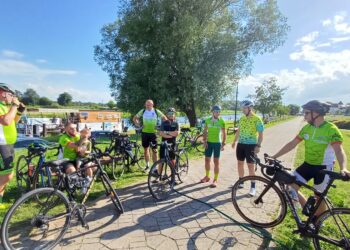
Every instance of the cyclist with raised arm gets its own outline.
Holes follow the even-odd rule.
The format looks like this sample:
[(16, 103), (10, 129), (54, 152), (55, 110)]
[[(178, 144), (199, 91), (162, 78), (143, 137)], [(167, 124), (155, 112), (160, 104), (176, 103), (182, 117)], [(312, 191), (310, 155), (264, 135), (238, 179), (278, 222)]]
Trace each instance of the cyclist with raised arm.
[(17, 133), (16, 124), (19, 120), (23, 111), (25, 110), (25, 106), (21, 103), (19, 101), (15, 95), (15, 91), (11, 89), (8, 85), (4, 83), (0, 83), (0, 157), (1, 155), (0, 162), (0, 210), (5, 208), (2, 202), (3, 197), (7, 183), (13, 178), (13, 173), (14, 149), (14, 144), (17, 139)]
[[(246, 161), (248, 166), (249, 175), (254, 177), (255, 173), (255, 168), (254, 161), (252, 157), (259, 152), (260, 147), (263, 140), (263, 135), (264, 127), (262, 119), (253, 112), (253, 103), (248, 100), (241, 102), (242, 110), (243, 114), (239, 121), (238, 129), (236, 133), (234, 141), (231, 148), (236, 149), (236, 155), (238, 163), (238, 172), (239, 178), (244, 178), (244, 161)], [(254, 196), (256, 192), (255, 183), (251, 181), (250, 195)], [(240, 188), (243, 188), (243, 183), (241, 183)]]
[[(306, 183), (313, 178), (314, 188), (320, 192), (323, 192), (329, 180), (329, 177), (319, 171), (324, 169), (333, 170), (335, 155), (340, 166), (340, 170), (341, 174), (350, 176), (350, 173), (347, 168), (347, 160), (342, 145), (343, 137), (336, 125), (323, 119), (325, 115), (329, 110), (330, 106), (327, 104), (314, 99), (303, 105), (304, 117), (308, 124), (303, 127), (295, 138), (283, 147), (274, 155), (271, 157), (277, 158), (287, 153), (296, 147), (301, 141), (305, 141), (305, 162), (295, 170), (294, 173), (297, 179), (302, 182)], [(315, 214), (315, 219), (327, 208), (325, 203), (323, 202)], [(306, 198), (298, 191), (299, 200), (302, 206), (304, 206), (306, 202)], [(300, 187), (296, 184), (292, 184), (292, 186), (295, 190), (299, 190)]]
[(133, 121), (136, 126), (142, 126), (142, 131), (141, 135), (142, 141), (142, 145), (144, 149), (144, 153), (146, 164), (146, 169), (150, 168), (150, 156), (149, 147), (152, 146), (152, 156), (153, 162), (157, 162), (157, 140), (156, 129), (159, 117), (163, 121), (167, 119), (165, 115), (159, 110), (154, 108), (154, 104), (152, 100), (147, 100), (145, 104), (145, 108), (140, 110), (134, 117)]
[(214, 105), (212, 108), (212, 116), (205, 120), (205, 125), (204, 130), (203, 137), (205, 148), (205, 177), (201, 179), (202, 184), (210, 181), (210, 163), (212, 155), (214, 155), (214, 178), (211, 187), (217, 187), (217, 184), (219, 172), (219, 161), (221, 150), (223, 152), (226, 141), (226, 137), (225, 122), (221, 116), (220, 118), (221, 107), (218, 105)]

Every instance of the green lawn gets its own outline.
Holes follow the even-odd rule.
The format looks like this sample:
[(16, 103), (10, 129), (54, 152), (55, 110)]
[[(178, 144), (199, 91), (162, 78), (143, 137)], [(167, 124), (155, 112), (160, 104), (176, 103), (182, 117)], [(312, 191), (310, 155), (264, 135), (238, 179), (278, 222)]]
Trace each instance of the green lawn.
[[(300, 238), (299, 235), (291, 233), (296, 228), (296, 224), (294, 220), (291, 215), (289, 210), (288, 213), (284, 221), (279, 225), (273, 229), (273, 238), (283, 243), (283, 245), (279, 248), (284, 250), (287, 245), (289, 249), (313, 249), (311, 240), (307, 239)], [(348, 193), (350, 182), (336, 181), (335, 183), (338, 188), (331, 188), (329, 192), (329, 196), (332, 202), (335, 207), (350, 207), (350, 197)], [(350, 130), (342, 130), (344, 137), (344, 141), (343, 146), (346, 153), (348, 161), (347, 162), (348, 170), (350, 167)], [(304, 160), (304, 145), (302, 142), (298, 147), (295, 160), (295, 167), (299, 166)], [(337, 171), (339, 171), (339, 166), (337, 162), (335, 169)], [(306, 192), (302, 190), (302, 192), (311, 195), (311, 192)]]

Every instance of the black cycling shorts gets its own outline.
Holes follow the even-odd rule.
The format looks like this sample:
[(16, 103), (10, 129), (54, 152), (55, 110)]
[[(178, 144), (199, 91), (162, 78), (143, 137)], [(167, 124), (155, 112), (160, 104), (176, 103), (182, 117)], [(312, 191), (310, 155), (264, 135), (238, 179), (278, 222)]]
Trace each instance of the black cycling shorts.
[(13, 144), (11, 145), (0, 145), (0, 157), (1, 155), (0, 164), (0, 175), (6, 175), (12, 173), (14, 165), (14, 146)]
[[(160, 146), (160, 150), (159, 154), (160, 158), (161, 159), (165, 158), (165, 146)], [(169, 151), (169, 157), (172, 161), (173, 160), (175, 159), (175, 155), (174, 151), (170, 150)], [(174, 144), (170, 147), (174, 150), (175, 145)]]
[(295, 176), (296, 176), (298, 181), (300, 181), (306, 184), (309, 180), (313, 179), (314, 183), (314, 186), (317, 191), (322, 192), (326, 187), (329, 181), (329, 176), (324, 174), (320, 173), (321, 170), (326, 169), (332, 171), (333, 169), (333, 165), (328, 166), (324, 165), (312, 165), (305, 162), (297, 168), (294, 172)]
[(142, 132), (142, 146), (145, 148), (147, 148), (151, 146), (153, 149), (157, 149), (157, 137), (155, 133), (146, 133)]
[(254, 163), (254, 152), (256, 145), (257, 144), (246, 144), (238, 143), (237, 145), (236, 152), (236, 156), (238, 161), (242, 161), (246, 160), (247, 163)]

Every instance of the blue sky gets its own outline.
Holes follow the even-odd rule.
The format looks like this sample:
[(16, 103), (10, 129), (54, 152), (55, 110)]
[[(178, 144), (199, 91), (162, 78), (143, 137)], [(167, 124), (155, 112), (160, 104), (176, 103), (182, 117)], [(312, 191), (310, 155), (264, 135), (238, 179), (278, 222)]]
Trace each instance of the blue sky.
[[(39, 94), (56, 100), (59, 94), (65, 91), (72, 92), (74, 100), (105, 102), (111, 99), (108, 85), (109, 81), (106, 73), (102, 71), (93, 59), (93, 46), (101, 42), (100, 30), (103, 25), (115, 20), (118, 7), (118, 1), (106, 0), (76, 0), (72, 1), (64, 0), (59, 1), (37, 0), (26, 1), (12, 0), (1, 0), (0, 5), (1, 12), (0, 19), (0, 82), (7, 82), (20, 90), (33, 87)], [(346, 0), (331, 1), (327, 0), (296, 0), (292, 1), (280, 0), (278, 4), (282, 12), (288, 19), (288, 23), (291, 27), (287, 40), (283, 46), (279, 48), (273, 53), (255, 57), (254, 67), (250, 76), (240, 81), (239, 98), (244, 99), (264, 79), (272, 76), (277, 77), (280, 86), (288, 87), (283, 102), (301, 104), (311, 99), (350, 102), (350, 1)]]

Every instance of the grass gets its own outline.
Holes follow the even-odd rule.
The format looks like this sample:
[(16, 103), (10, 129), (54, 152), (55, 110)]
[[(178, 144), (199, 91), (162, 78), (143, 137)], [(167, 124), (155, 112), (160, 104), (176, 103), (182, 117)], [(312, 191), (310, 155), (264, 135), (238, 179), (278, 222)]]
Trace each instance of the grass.
[[(296, 225), (295, 221), (292, 216), (289, 210), (284, 221), (273, 230), (273, 238), (283, 243), (284, 246), (288, 246), (289, 249), (313, 249), (312, 243), (310, 239), (306, 239), (300, 238), (298, 234), (293, 234), (293, 230), (296, 229)], [(337, 181), (335, 183), (337, 188), (331, 188), (328, 194), (328, 196), (332, 202), (335, 207), (350, 207), (350, 197), (348, 194), (349, 186), (349, 182)], [(347, 165), (349, 169), (350, 163), (350, 130), (342, 130), (344, 138), (343, 146), (347, 156)], [(303, 163), (304, 159), (304, 143), (301, 143), (297, 149), (296, 158), (294, 166), (297, 167)], [(307, 195), (311, 195), (312, 193), (301, 189), (302, 192)], [(339, 167), (338, 162), (335, 167), (335, 171), (339, 171)], [(282, 250), (286, 247), (281, 247)]]
[[(7, 186), (3, 202), (7, 208), (0, 211), (0, 221), (2, 222), (4, 214), (10, 206), (19, 198), (21, 194), (18, 190), (15, 175), (14, 177)], [(123, 188), (134, 184), (146, 181), (147, 175), (141, 172), (134, 171), (137, 169), (132, 169), (131, 173), (124, 173), (123, 177), (117, 181), (113, 183), (117, 189)], [(97, 181), (94, 186), (92, 192), (90, 193), (89, 200), (93, 200), (103, 195), (104, 190), (103, 186), (101, 182)], [(194, 148), (190, 148), (188, 152), (190, 159), (198, 159), (204, 156), (199, 152)], [(278, 120), (273, 122), (266, 125), (266, 127), (270, 127), (286, 121), (286, 120), (294, 118), (289, 116), (287, 119)], [(49, 151), (47, 154), (47, 160), (55, 160), (57, 157), (53, 155), (57, 152), (55, 151)], [(15, 161), (16, 164), (20, 155), (27, 154), (27, 150), (20, 150), (16, 152)], [(60, 135), (54, 135), (56, 136), (51, 136), (45, 139), (53, 142), (57, 142)], [(140, 137), (136, 137), (133, 131), (128, 131), (128, 134), (130, 134), (132, 140), (140, 140)], [(227, 144), (233, 143), (234, 136), (233, 134), (227, 136)], [(226, 127), (233, 127), (233, 121), (226, 122)], [(100, 147), (105, 147), (104, 145)]]

